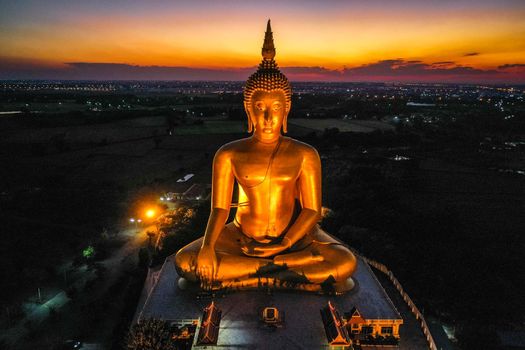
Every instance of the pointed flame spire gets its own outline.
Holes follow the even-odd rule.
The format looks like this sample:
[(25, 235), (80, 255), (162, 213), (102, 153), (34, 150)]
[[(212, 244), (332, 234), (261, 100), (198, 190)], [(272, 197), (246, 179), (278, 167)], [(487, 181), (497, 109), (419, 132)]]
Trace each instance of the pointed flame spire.
[(272, 60), (275, 56), (276, 53), (275, 50), (273, 39), (273, 32), (272, 34), (270, 19), (268, 19), (266, 32), (265, 34), (264, 43), (262, 49), (262, 53), (263, 59), (268, 60)]

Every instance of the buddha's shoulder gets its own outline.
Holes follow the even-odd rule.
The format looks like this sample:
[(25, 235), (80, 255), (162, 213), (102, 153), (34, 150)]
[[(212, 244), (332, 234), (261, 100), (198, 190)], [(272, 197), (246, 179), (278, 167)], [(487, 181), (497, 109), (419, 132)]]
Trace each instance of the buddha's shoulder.
[[(281, 149), (285, 149), (285, 152), (291, 152), (295, 154), (299, 154), (304, 157), (311, 158), (319, 158), (317, 150), (312, 146), (305, 143), (289, 137), (283, 137), (282, 145), (281, 144)], [(223, 145), (218, 149), (216, 153), (216, 157), (226, 158), (234, 155), (240, 151), (244, 151), (249, 148), (252, 141), (250, 138), (244, 138), (242, 139), (236, 140)], [(283, 146), (287, 146), (284, 148)]]
[(308, 144), (294, 139), (289, 137), (285, 137), (284, 139), (289, 145), (288, 150), (297, 154), (300, 154), (304, 156), (304, 157), (308, 157), (319, 158), (319, 156), (317, 150), (312, 146)]
[(242, 138), (244, 139), (240, 139), (232, 141), (223, 145), (218, 149), (216, 153), (216, 157), (219, 156), (224, 156), (222, 157), (234, 155), (236, 153), (240, 150), (245, 149), (249, 141), (249, 138)]

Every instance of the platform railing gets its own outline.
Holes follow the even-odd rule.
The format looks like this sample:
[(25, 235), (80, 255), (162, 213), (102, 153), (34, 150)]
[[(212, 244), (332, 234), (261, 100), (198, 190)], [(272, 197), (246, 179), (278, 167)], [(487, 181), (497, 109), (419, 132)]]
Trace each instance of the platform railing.
[(394, 275), (392, 271), (387, 268), (387, 266), (374, 260), (368, 258), (363, 255), (354, 249), (352, 249), (353, 253), (359, 256), (369, 265), (373, 267), (381, 272), (386, 275), (395, 287), (400, 294), (407, 305), (418, 321), (423, 333), (425, 336), (430, 350), (438, 350), (423, 314), (419, 310), (408, 294), (404, 290), (401, 284)]

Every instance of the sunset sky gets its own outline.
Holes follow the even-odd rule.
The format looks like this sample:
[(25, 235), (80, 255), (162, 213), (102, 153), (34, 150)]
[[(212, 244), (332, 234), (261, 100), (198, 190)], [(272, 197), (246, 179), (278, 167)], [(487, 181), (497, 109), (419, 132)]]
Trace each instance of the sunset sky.
[(360, 81), (411, 81), (525, 83), (525, 0), (480, 0), (400, 1), (396, 0), (340, 1), (240, 1), (90, 0), (12, 1), (0, 0), (0, 79), (42, 78), (47, 79), (196, 79), (244, 80), (258, 63), (267, 19), (271, 18), (277, 52), (276, 60), (292, 80)]

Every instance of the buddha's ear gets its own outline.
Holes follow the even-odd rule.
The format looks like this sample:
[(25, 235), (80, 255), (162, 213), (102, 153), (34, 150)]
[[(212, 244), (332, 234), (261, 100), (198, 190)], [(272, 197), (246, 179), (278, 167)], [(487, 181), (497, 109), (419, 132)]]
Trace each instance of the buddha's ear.
[(254, 128), (253, 127), (253, 121), (251, 120), (251, 116), (249, 110), (248, 103), (246, 102), (244, 102), (244, 107), (247, 117), (248, 124), (248, 128), (247, 132), (250, 133), (252, 133)]
[(283, 119), (282, 130), (284, 134), (286, 134), (288, 130), (287, 129), (287, 121), (288, 115), (290, 111), (291, 104), (289, 103), (287, 103), (285, 109), (285, 114)]

